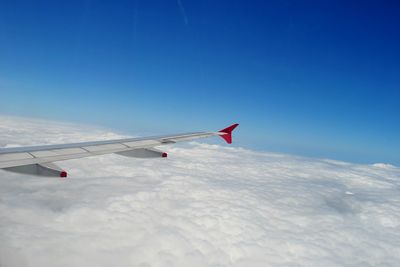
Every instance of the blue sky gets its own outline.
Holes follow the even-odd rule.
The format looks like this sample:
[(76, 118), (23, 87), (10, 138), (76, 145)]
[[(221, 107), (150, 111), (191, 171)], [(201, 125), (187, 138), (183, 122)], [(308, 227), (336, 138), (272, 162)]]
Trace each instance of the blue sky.
[(236, 134), (236, 144), (250, 148), (369, 163), (384, 162), (400, 165), (400, 128), (399, 124), (400, 106), (400, 17), (400, 6), (391, 1), (364, 1), (361, 6), (354, 1), (171, 1), (133, 1), (3, 1), (0, 5), (0, 114), (37, 117), (100, 125), (131, 134), (169, 133), (185, 131), (219, 129), (237, 121), (241, 125)]

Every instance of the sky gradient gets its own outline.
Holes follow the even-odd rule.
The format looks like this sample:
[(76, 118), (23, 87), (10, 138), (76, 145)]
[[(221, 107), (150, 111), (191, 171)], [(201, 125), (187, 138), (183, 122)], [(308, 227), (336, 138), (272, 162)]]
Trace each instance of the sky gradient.
[(179, 1), (11, 1), (0, 3), (0, 114), (44, 118), (100, 125), (125, 133), (138, 134), (157, 134), (199, 130), (216, 130), (236, 122), (241, 124), (236, 136), (236, 144), (254, 149), (292, 153), (315, 157), (325, 157), (364, 163), (384, 162), (400, 165), (400, 128), (399, 123), (400, 105), (400, 17), (400, 5), (387, 1), (365, 1), (362, 5), (346, 1), (270, 1)]

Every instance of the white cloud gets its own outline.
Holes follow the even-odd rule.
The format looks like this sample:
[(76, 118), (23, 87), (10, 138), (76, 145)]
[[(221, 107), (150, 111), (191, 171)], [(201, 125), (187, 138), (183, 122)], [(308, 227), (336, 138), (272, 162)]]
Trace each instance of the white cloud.
[[(400, 169), (386, 164), (360, 165), (328, 160), (313, 159), (273, 153), (262, 153), (239, 148), (195, 143), (166, 147), (169, 159), (141, 160), (112, 155), (60, 162), (61, 166), (69, 171), (70, 177), (66, 179), (51, 179), (0, 172), (0, 266), (224, 266), (397, 266), (400, 261)], [(111, 132), (84, 126), (18, 118), (0, 117), (0, 146), (23, 145), (116, 138), (121, 136)]]

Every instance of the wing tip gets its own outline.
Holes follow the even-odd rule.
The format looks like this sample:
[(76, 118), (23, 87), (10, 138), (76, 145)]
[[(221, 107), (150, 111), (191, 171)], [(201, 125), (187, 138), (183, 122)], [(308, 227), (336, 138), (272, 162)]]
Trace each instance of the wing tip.
[(235, 123), (219, 131), (220, 133), (224, 133), (223, 135), (219, 135), (227, 142), (225, 143), (231, 144), (232, 142), (232, 133), (235, 128), (240, 124), (236, 123)]

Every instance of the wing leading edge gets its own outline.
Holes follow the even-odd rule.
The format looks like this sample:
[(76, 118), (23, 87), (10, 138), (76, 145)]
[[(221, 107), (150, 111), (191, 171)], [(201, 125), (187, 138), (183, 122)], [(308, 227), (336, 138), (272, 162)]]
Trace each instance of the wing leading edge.
[(153, 148), (157, 146), (192, 140), (214, 136), (221, 136), (228, 144), (232, 144), (232, 132), (239, 124), (234, 124), (226, 128), (217, 132), (199, 132), (170, 135), (135, 138), (76, 143), (38, 146), (7, 148), (0, 149), (0, 169), (2, 169), (14, 172), (46, 176), (53, 176), (66, 177), (67, 173), (56, 166), (53, 162), (99, 155), (114, 153), (124, 156), (142, 158), (167, 157), (166, 153)]

